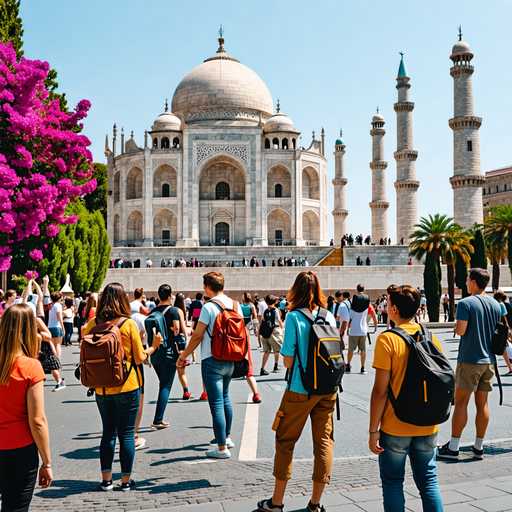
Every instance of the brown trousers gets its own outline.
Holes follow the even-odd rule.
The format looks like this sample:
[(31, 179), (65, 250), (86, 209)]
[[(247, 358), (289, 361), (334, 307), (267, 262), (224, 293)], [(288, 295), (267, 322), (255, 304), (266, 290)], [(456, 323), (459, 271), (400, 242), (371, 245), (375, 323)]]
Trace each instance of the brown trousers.
[(277, 480), (290, 480), (292, 473), (292, 465), (294, 448), (301, 435), (307, 419), (311, 418), (314, 457), (313, 482), (329, 483), (333, 460), (333, 448), (334, 444), (333, 429), (333, 414), (336, 402), (336, 393), (318, 396), (312, 395), (308, 400), (308, 395), (287, 390), (285, 393), (280, 409), (283, 413), (276, 431), (276, 450), (273, 475)]

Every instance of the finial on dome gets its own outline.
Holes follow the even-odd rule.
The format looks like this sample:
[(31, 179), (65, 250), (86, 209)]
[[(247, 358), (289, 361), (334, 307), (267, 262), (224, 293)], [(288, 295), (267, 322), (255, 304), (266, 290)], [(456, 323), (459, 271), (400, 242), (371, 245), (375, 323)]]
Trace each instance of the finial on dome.
[(280, 102), (278, 98), (277, 103), (277, 113), (280, 113)]
[(218, 40), (219, 42), (219, 48), (217, 51), (217, 53), (225, 53), (225, 50), (223, 46), (224, 42), (224, 38), (223, 37), (224, 31), (221, 23), (219, 31), (219, 36), (220, 36)]
[(340, 137), (342, 137), (342, 130), (340, 127)]
[(134, 132), (132, 129), (131, 134), (131, 139), (135, 138), (134, 137)]
[(168, 100), (166, 97), (165, 108), (165, 112), (168, 112)]
[(459, 41), (462, 41), (462, 34), (463, 36), (461, 29), (461, 25), (459, 25), (458, 29), (458, 33)]
[(313, 140), (315, 140), (315, 131), (313, 131), (312, 134)]
[(379, 112), (379, 106), (377, 105), (376, 113), (378, 114)]
[(113, 138), (116, 139), (117, 135), (117, 128), (116, 124), (114, 124), (113, 129)]

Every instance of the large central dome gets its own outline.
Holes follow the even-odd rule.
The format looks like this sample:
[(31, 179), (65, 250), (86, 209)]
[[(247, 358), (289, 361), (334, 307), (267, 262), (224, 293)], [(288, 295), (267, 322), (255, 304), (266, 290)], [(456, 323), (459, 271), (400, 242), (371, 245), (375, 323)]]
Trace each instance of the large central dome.
[(219, 38), (220, 46), (216, 55), (206, 60), (191, 71), (185, 76), (176, 89), (172, 101), (172, 110), (174, 114), (195, 109), (203, 109), (223, 107), (231, 107), (263, 112), (271, 116), (273, 112), (273, 102), (269, 91), (265, 84), (258, 75), (237, 60), (227, 55), (223, 47), (224, 40)]

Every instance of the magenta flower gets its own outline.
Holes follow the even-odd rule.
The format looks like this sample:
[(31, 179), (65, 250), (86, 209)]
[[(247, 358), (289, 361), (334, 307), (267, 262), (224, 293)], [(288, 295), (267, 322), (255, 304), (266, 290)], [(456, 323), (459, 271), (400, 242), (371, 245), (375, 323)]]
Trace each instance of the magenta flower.
[(39, 276), (38, 272), (36, 271), (27, 271), (24, 276), (29, 280), (32, 279), (36, 280)]
[(43, 259), (43, 255), (42, 251), (38, 249), (33, 249), (29, 254), (30, 257), (36, 261), (39, 261)]
[[(54, 224), (50, 224), (47, 228), (46, 232), (47, 236), (52, 237), (56, 236), (59, 233), (60, 229)], [(46, 245), (45, 243), (45, 247), (46, 249)]]

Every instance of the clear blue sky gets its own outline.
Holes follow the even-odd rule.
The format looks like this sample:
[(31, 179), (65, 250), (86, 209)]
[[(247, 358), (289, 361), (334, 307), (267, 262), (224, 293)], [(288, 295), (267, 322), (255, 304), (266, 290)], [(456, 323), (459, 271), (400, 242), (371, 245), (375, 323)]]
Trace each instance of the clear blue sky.
[[(475, 114), (484, 119), (480, 130), (482, 172), (511, 165), (512, 68), (510, 58), (512, 1), (407, 1), (261, 0), (257, 1), (155, 0), (22, 0), (21, 13), (24, 25), (25, 57), (46, 60), (57, 70), (60, 88), (72, 106), (85, 97), (93, 103), (84, 130), (91, 140), (95, 161), (104, 162), (104, 134), (111, 135), (114, 122), (128, 134), (133, 130), (137, 144), (142, 145), (144, 133), (163, 110), (166, 97), (170, 102), (177, 85), (190, 70), (216, 52), (219, 23), (223, 23), (226, 51), (256, 72), (264, 80), (276, 104), (279, 97), (282, 109), (293, 121), (307, 148), (313, 129), (318, 136), (323, 126), (326, 131), (330, 210), (334, 202), (331, 180), (334, 176), (333, 146), (341, 126), (347, 146), (346, 163), (349, 232), (366, 234), (370, 233), (371, 169), (370, 123), (378, 104), (386, 122), (387, 185), (390, 235), (395, 243), (396, 209), (395, 182), (396, 116), (392, 105), (397, 101), (396, 76), (402, 50), (411, 80), (410, 98), (414, 103), (414, 148), (418, 151), (417, 176), (421, 183), (419, 190), (419, 214), (442, 213), (453, 215), (453, 198), (449, 178), (452, 174), (452, 132), (447, 124), (453, 113), (453, 80), (449, 73), (451, 48), (457, 40), (457, 26), (461, 23), (464, 36), (475, 56), (473, 81)], [(330, 234), (333, 230), (333, 218), (329, 216)]]

